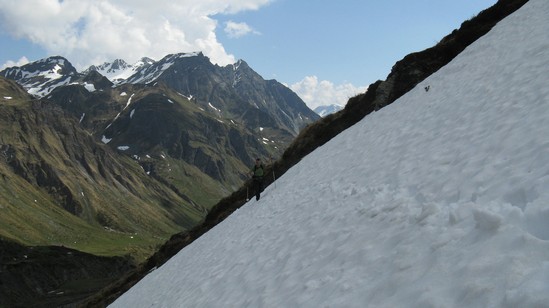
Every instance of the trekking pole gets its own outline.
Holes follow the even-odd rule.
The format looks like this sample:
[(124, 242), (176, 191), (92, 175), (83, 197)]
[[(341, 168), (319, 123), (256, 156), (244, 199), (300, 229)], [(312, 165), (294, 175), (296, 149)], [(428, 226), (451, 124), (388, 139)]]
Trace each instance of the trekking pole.
[(276, 188), (276, 179), (274, 169), (274, 165), (273, 161), (272, 156), (270, 157), (271, 163), (271, 167), (273, 176), (273, 180), (274, 188)]
[(246, 187), (246, 201), (249, 201), (248, 189), (249, 189), (247, 185)]

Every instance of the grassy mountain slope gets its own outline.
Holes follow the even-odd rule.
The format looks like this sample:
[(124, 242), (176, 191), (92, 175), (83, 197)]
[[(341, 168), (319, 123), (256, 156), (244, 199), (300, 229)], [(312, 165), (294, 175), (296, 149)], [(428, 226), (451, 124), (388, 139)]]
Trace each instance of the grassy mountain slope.
[(127, 156), (118, 154), (109, 147), (97, 142), (94, 137), (82, 129), (76, 119), (68, 115), (56, 105), (42, 101), (31, 99), (11, 81), (0, 79), (2, 97), (13, 97), (0, 105), (0, 169), (1, 212), (0, 223), (8, 227), (0, 229), (0, 235), (29, 245), (61, 244), (84, 251), (107, 255), (135, 251), (142, 257), (153, 249), (154, 245), (175, 232), (193, 226), (205, 216), (205, 209), (190, 202), (186, 196), (173, 190), (146, 174), (139, 164)]

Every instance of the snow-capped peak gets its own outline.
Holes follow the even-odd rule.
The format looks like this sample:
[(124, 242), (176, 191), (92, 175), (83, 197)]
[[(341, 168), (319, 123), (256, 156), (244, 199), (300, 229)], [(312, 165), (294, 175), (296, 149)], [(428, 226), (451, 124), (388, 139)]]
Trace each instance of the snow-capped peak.
[(53, 56), (26, 64), (20, 67), (11, 67), (6, 69), (1, 72), (2, 76), (15, 80), (24, 87), (30, 94), (42, 97), (48, 94), (54, 89), (59, 86), (69, 84), (72, 79), (76, 78), (78, 74), (76, 70), (69, 61), (62, 57), (58, 56)]
[(141, 69), (145, 68), (153, 64), (154, 60), (145, 57), (138, 61), (132, 65), (130, 65), (122, 59), (117, 59), (112, 62), (106, 62), (102, 64), (97, 66), (93, 65), (83, 72), (85, 74), (90, 71), (96, 71), (107, 78), (115, 84), (119, 84), (123, 83), (131, 76)]
[(170, 54), (166, 56), (160, 60), (151, 64), (147, 66), (143, 66), (132, 75), (127, 78), (126, 82), (131, 83), (140, 83), (144, 84), (153, 82), (165, 72), (165, 71), (176, 63), (178, 59), (194, 57), (203, 55), (201, 52), (193, 52), (189, 53), (182, 53)]
[(339, 111), (344, 108), (343, 107), (343, 106), (335, 104), (331, 104), (333, 105), (328, 105), (316, 107), (314, 110), (314, 112), (315, 112), (322, 117), (324, 117), (331, 114)]

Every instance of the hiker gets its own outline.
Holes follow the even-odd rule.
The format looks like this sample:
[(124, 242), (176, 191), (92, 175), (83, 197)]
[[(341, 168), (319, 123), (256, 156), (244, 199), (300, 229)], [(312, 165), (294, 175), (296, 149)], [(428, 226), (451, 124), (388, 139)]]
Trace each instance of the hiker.
[(255, 192), (256, 197), (256, 201), (260, 199), (260, 194), (263, 188), (263, 187), (264, 165), (261, 163), (261, 159), (257, 158), (255, 162), (255, 164), (251, 170), (252, 177), (253, 181), (253, 188)]

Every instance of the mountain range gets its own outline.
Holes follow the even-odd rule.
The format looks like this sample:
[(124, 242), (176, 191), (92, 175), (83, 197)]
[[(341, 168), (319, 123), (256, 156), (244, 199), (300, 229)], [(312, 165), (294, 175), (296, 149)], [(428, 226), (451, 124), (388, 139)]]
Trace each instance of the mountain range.
[[(55, 103), (79, 119), (82, 127), (113, 148), (124, 152), (142, 162), (146, 169), (157, 169), (149, 162), (155, 158), (170, 156), (197, 167), (209, 176), (230, 186), (241, 183), (246, 164), (254, 157), (266, 157), (279, 156), (287, 145), (299, 132), (301, 128), (317, 120), (319, 116), (310, 110), (298, 96), (286, 87), (274, 80), (265, 80), (241, 60), (233, 65), (222, 67), (213, 64), (201, 53), (169, 55), (159, 61), (144, 58), (134, 65), (129, 65), (122, 60), (91, 67), (79, 74), (67, 59), (60, 57), (51, 57), (22, 66), (5, 69), (0, 75), (18, 82), (31, 94)], [(238, 157), (228, 168), (223, 158)]]
[[(36, 99), (19, 95), (22, 99), (11, 101), (14, 108), (26, 108), (35, 113), (33, 117), (49, 124), (55, 123), (68, 134), (81, 134), (89, 137), (73, 137), (70, 143), (65, 135), (50, 138), (61, 144), (54, 156), (68, 159), (55, 161), (43, 158), (53, 143), (45, 136), (36, 137), (29, 134), (22, 146), (29, 147), (30, 140), (36, 143), (35, 151), (25, 151), (25, 160), (14, 154), (17, 170), (23, 169), (20, 176), (47, 189), (53, 197), (62, 201), (62, 206), (77, 217), (87, 217), (88, 222), (105, 225), (107, 221), (119, 221), (112, 217), (116, 210), (107, 210), (97, 215), (99, 205), (89, 200), (80, 200), (76, 196), (85, 195), (83, 186), (76, 189), (75, 183), (99, 176), (106, 178), (110, 170), (103, 161), (131, 160), (143, 174), (139, 176), (157, 180), (185, 201), (175, 200), (175, 204), (188, 204), (192, 210), (203, 214), (220, 198), (241, 185), (246, 178), (250, 162), (256, 157), (268, 159), (279, 155), (303, 127), (319, 118), (296, 94), (275, 80), (265, 80), (241, 60), (224, 68), (213, 64), (201, 53), (169, 55), (159, 61), (144, 58), (135, 65), (128, 65), (122, 60), (91, 67), (80, 74), (64, 57), (55, 56), (24, 65), (3, 70), (0, 75), (15, 81)], [(105, 144), (117, 158), (102, 158), (97, 143)], [(14, 140), (4, 140), (2, 147), (17, 154)], [(75, 173), (64, 178), (59, 171), (66, 169), (65, 175), (82, 168), (88, 173), (83, 177)], [(130, 176), (116, 170), (112, 175), (119, 178), (118, 182), (126, 182)], [(27, 160), (41, 162), (32, 166), (32, 172), (26, 170)], [(27, 114), (21, 112), (18, 121), (23, 122)], [(46, 173), (41, 182), (35, 179)], [(135, 184), (125, 183), (128, 189)], [(180, 221), (175, 224), (188, 227)], [(111, 201), (100, 204), (117, 204)], [(17, 88), (6, 81), (10, 88)]]
[(146, 258), (171, 235), (194, 227), (204, 219), (210, 208), (249, 179), (248, 171), (257, 156), (269, 163), (280, 155), (302, 128), (320, 118), (291, 90), (274, 80), (265, 80), (243, 61), (224, 67), (215, 66), (201, 53), (169, 55), (157, 62), (145, 58), (136, 65), (130, 66), (119, 60), (78, 72), (68, 60), (58, 55), (0, 72), (0, 151), (1, 196), (0, 238), (28, 246), (58, 245), (101, 256), (130, 256), (135, 264)]
[(334, 104), (330, 104), (332, 105), (320, 106), (315, 108), (314, 111), (322, 117), (324, 117), (337, 112), (343, 109), (344, 107), (340, 105)]

